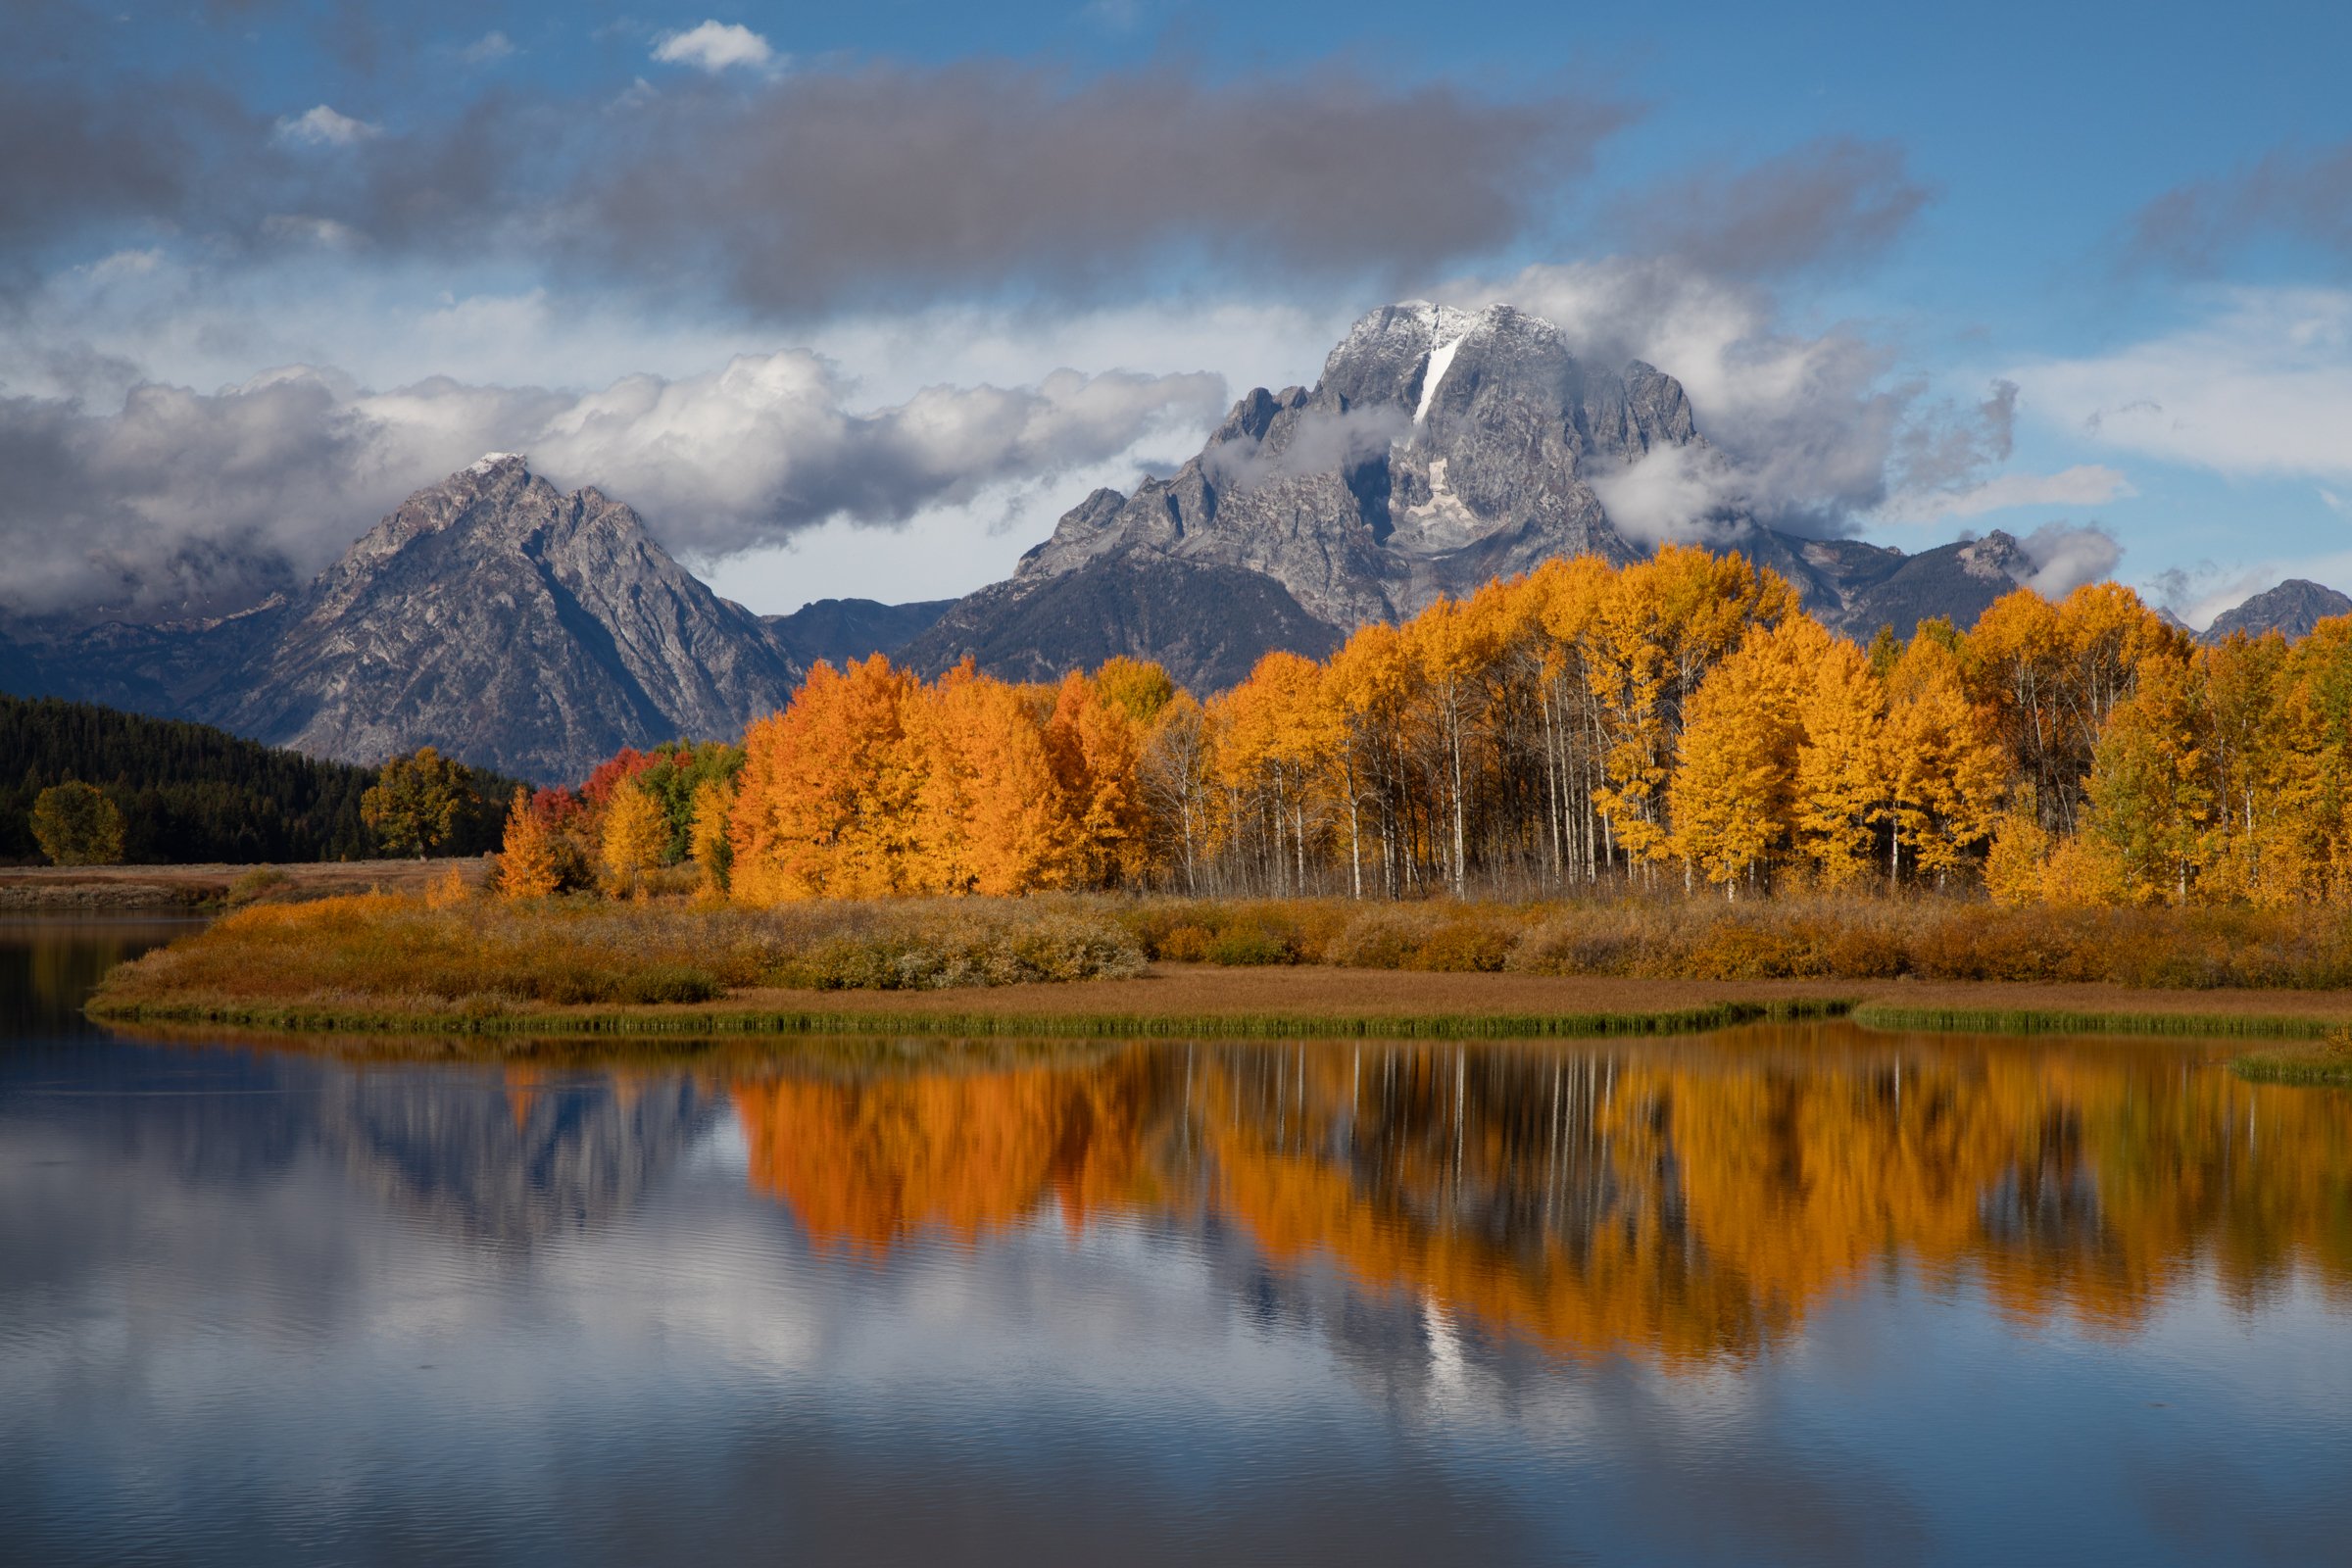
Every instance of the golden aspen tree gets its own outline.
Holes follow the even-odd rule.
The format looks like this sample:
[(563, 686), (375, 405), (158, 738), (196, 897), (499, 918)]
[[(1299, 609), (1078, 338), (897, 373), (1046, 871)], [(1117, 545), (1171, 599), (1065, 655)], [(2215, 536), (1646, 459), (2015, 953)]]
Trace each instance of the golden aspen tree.
[(614, 789), (607, 808), (600, 843), (600, 858), (613, 893), (642, 895), (645, 875), (662, 864), (670, 841), (668, 822), (660, 801), (633, 781)]
[(1392, 898), (1408, 891), (1416, 878), (1409, 775), (1405, 762), (1407, 715), (1414, 702), (1417, 676), (1398, 629), (1377, 622), (1358, 628), (1329, 661), (1326, 694), (1340, 727), (1337, 743), (1344, 747), (1342, 787), (1348, 807), (1351, 886), (1360, 897), (1362, 886), (1362, 801), (1371, 801), (1380, 842), (1382, 889)]
[(1599, 803), (1617, 842), (1639, 858), (1665, 858), (1670, 828), (1659, 808), (1680, 741), (1684, 708), (1713, 665), (1735, 651), (1751, 628), (1770, 628), (1796, 612), (1796, 595), (1784, 578), (1755, 568), (1738, 554), (1718, 556), (1700, 548), (1667, 544), (1646, 561), (1620, 569), (1599, 608), (1592, 672), (1610, 735)]
[(926, 691), (912, 693), (906, 707), (907, 743), (921, 758), (907, 862), (907, 886), (914, 891), (1005, 895), (1069, 885), (1076, 880), (1075, 837), (1066, 791), (1053, 764), (1045, 730), (1026, 692), (974, 672), (968, 661)]
[(1214, 833), (1211, 741), (1206, 713), (1191, 693), (1179, 690), (1154, 714), (1138, 765), (1139, 793), (1150, 812), (1151, 830), (1161, 851), (1161, 860), (1181, 877), (1186, 894), (1201, 893)]
[(902, 891), (920, 780), (904, 741), (903, 709), (915, 682), (879, 654), (839, 673), (820, 662), (782, 712), (755, 721), (748, 729), (730, 836), (733, 896), (760, 904), (813, 897), (876, 897)]
[(1655, 841), (1650, 853), (1660, 858), (1670, 853), (1684, 859), (1687, 885), (1695, 871), (1734, 897), (1740, 879), (1750, 878), (1779, 843), (1786, 828), (1795, 726), (1775, 703), (1757, 661), (1733, 657), (1713, 670), (1688, 704), (1678, 761), (1667, 790), (1673, 831)]
[(2266, 878), (2306, 901), (2331, 903), (2352, 897), (2352, 616), (2323, 620), (2286, 654), (2278, 671), (2276, 775), (2278, 807), (2276, 831), (2266, 836)]
[(1166, 680), (1159, 667), (1123, 660), (1121, 668), (1109, 669), (1109, 682), (1072, 671), (1059, 686), (1046, 729), (1047, 748), (1069, 823), (1070, 877), (1087, 886), (1112, 887), (1142, 872), (1146, 848), (1146, 808), (1134, 777), (1147, 730), (1148, 714), (1157, 710), (1157, 687)]
[(2036, 805), (2044, 829), (2072, 830), (2075, 782), (2071, 774), (2062, 691), (2066, 664), (2065, 639), (2054, 605), (2033, 590), (2021, 587), (1997, 600), (1982, 613), (1962, 644), (1961, 662), (1969, 696), (1990, 713), (1999, 742)]
[(1907, 854), (1915, 875), (1932, 875), (1940, 886), (1993, 831), (2010, 769), (2007, 758), (1992, 737), (1989, 715), (1969, 701), (1959, 655), (1938, 638), (1914, 636), (1889, 679), (1889, 711), (1886, 735), (1890, 834), (1889, 883), (1900, 882)]
[(1584, 556), (1544, 563), (1526, 581), (1533, 604), (1545, 760), (1545, 785), (1554, 874), (1563, 885), (1572, 873), (1587, 883), (1597, 877), (1600, 849), (1593, 805), (1600, 747), (1599, 708), (1594, 696), (1592, 647), (1613, 573), (1598, 557)]
[(1752, 632), (1737, 651), (1714, 667), (1689, 702), (1669, 796), (1672, 831), (1662, 846), (1685, 862), (1687, 883), (1694, 870), (1733, 896), (1740, 879), (1754, 885), (1792, 837), (1796, 827), (1802, 727), (1798, 695), (1836, 643), (1816, 622), (1800, 614)]
[(1997, 816), (1983, 873), (1986, 892), (1994, 903), (2008, 907), (2039, 903), (2045, 896), (2046, 869), (2053, 843), (2030, 804), (2005, 809)]
[(1248, 678), (1213, 705), (1219, 720), (1215, 752), (1220, 778), (1237, 807), (1246, 797), (1255, 804), (1242, 808), (1266, 823), (1269, 879), (1275, 891), (1303, 891), (1305, 875), (1305, 809), (1314, 744), (1313, 723), (1323, 672), (1314, 662), (1282, 650), (1261, 657)]
[(1165, 668), (1156, 662), (1116, 655), (1098, 667), (1089, 678), (1094, 699), (1119, 710), (1138, 725), (1150, 726), (1163, 707), (1177, 696), (1178, 689)]
[(509, 899), (544, 898), (555, 893), (561, 884), (557, 846), (548, 827), (532, 809), (527, 790), (517, 787), (510, 804), (506, 818), (499, 869), (499, 891)]
[(2199, 856), (2206, 887), (2216, 897), (2269, 902), (2279, 895), (2265, 873), (2264, 842), (2276, 831), (2279, 677), (2287, 656), (2286, 641), (2275, 630), (2256, 640), (2234, 633), (2216, 646), (2197, 651), (2210, 726), (2202, 759), (2212, 804), (2211, 822)]
[(2204, 776), (2203, 734), (2207, 725), (2205, 695), (2191, 662), (2158, 655), (2141, 661), (2132, 694), (2114, 706), (2102, 727), (2087, 787), (2087, 832), (2100, 840), (2119, 861), (2128, 896), (2134, 902), (2166, 901), (2186, 904), (2211, 817), (2213, 798)]
[(1456, 898), (1466, 895), (1469, 759), (1481, 706), (1479, 673), (1493, 658), (1496, 648), (1495, 627), (1469, 606), (1441, 599), (1405, 626), (1406, 647), (1419, 669), (1422, 688), (1427, 695), (1440, 754), (1449, 831), (1448, 881)]
[(723, 895), (728, 887), (731, 855), (727, 827), (735, 806), (735, 789), (730, 779), (707, 778), (696, 786), (691, 801), (689, 852), (700, 872), (702, 892), (711, 896)]
[(1855, 882), (1869, 870), (1876, 827), (1887, 814), (1885, 689), (1869, 656), (1844, 639), (1830, 639), (1820, 650), (1809, 677), (1800, 682), (1795, 697), (1795, 718), (1801, 737), (1796, 756), (1795, 823), (1799, 845), (1823, 886), (1836, 889)]

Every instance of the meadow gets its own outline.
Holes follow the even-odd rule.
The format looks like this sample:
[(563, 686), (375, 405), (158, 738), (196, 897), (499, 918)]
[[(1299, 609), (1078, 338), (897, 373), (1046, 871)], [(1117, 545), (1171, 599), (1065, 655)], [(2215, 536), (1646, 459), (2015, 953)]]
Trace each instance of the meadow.
[[(2306, 910), (2016, 907), (1936, 896), (1782, 900), (1746, 905), (1631, 895), (1577, 904), (1083, 896), (801, 902), (762, 908), (702, 897), (500, 899), (448, 877), (424, 895), (380, 893), (252, 905), (114, 973), (91, 1004), (100, 1017), (317, 1029), (1117, 1034), (1557, 1034), (1703, 1027), (1754, 1018), (1845, 1014), (1889, 1026), (2319, 1037), (2352, 1022), (2352, 924)], [(2319, 1048), (2277, 1057), (2277, 1076), (2334, 1073), (2335, 1054)]]

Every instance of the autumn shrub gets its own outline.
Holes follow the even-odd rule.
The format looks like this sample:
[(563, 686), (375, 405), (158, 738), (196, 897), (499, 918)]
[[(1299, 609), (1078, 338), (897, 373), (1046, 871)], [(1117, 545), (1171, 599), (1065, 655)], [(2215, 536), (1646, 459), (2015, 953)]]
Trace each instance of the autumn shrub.
[(954, 986), (985, 986), (1131, 976), (1143, 972), (1146, 956), (1128, 934), (1109, 921), (1067, 910), (1026, 911), (982, 906), (967, 909), (933, 909), (921, 920), (889, 919), (866, 931), (828, 938), (782, 963), (777, 977), (787, 984), (815, 989), (925, 989)]
[(438, 905), (426, 899), (371, 894), (295, 905), (256, 904), (122, 970), (118, 988), (127, 997), (230, 998), (249, 1003), (362, 999), (440, 1008), (504, 1004), (612, 1004), (707, 1002), (735, 989), (776, 985), (881, 989), (1047, 982), (1140, 973), (1146, 961), (1140, 947), (1115, 921), (1075, 902), (1001, 901), (804, 905), (766, 912), (679, 898), (619, 903), (585, 897), (523, 902), (474, 899)]

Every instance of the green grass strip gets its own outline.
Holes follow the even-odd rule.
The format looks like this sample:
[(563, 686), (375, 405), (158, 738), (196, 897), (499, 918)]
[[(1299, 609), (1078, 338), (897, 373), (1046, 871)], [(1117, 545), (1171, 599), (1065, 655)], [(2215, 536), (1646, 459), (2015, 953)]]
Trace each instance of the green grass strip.
[(401, 1033), (563, 1036), (762, 1036), (838, 1035), (1059, 1038), (1577, 1038), (1695, 1032), (1746, 1023), (1795, 1021), (1840, 1016), (1849, 1009), (1844, 1001), (1732, 1002), (1645, 1012), (1479, 1014), (1308, 1013), (1160, 1015), (1127, 1012), (1064, 1013), (790, 1010), (684, 1007), (626, 1011), (464, 1011), (203, 1003), (92, 1004), (87, 1011), (101, 1022), (205, 1024), (299, 1033)]
[(2308, 1087), (2352, 1087), (2352, 1052), (2337, 1047), (2314, 1051), (2309, 1049), (2257, 1052), (2236, 1056), (2230, 1064), (2232, 1072), (2250, 1082)]
[(2117, 1034), (2130, 1035), (2316, 1039), (2340, 1026), (2340, 1020), (2310, 1016), (2175, 1012), (2082, 1011), (2051, 1009), (1923, 1007), (1869, 1002), (1853, 1009), (1850, 1016), (1858, 1025), (1883, 1030), (1927, 1030), (2017, 1035), (2055, 1034)]

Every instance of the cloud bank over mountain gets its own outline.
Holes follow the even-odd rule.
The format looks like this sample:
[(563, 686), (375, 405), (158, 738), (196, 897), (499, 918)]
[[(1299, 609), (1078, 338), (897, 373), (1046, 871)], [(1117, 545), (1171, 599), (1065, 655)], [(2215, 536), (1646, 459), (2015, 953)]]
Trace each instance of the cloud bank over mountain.
[(403, 496), (491, 450), (529, 452), (539, 468), (571, 484), (596, 483), (639, 506), (670, 548), (705, 561), (783, 539), (827, 517), (889, 524), (1007, 478), (1047, 479), (1215, 418), (1225, 388), (1219, 375), (1056, 372), (1033, 387), (932, 387), (900, 404), (858, 409), (835, 368), (805, 350), (781, 350), (687, 378), (636, 375), (585, 394), (433, 380), (378, 393), (330, 372), (292, 367), (215, 393), (148, 383), (132, 387), (119, 412), (91, 413), (59, 399), (0, 399), (0, 463), (13, 480), (0, 501), (0, 535), (10, 542), (4, 607), (22, 612), (99, 604), (147, 612), (231, 610), (316, 570)]

